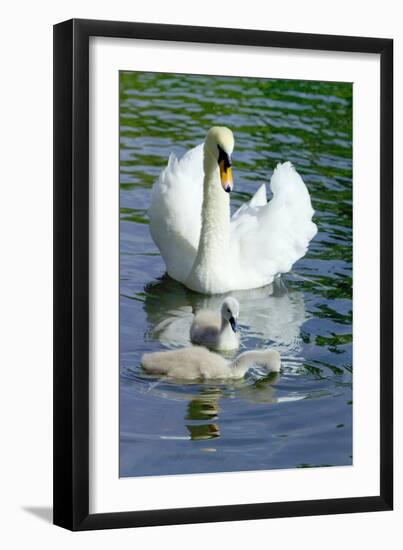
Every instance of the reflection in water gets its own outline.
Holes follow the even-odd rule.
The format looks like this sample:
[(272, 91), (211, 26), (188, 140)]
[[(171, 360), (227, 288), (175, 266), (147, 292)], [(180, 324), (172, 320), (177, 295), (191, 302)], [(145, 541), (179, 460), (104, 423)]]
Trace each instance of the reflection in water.
[(218, 417), (219, 409), (218, 401), (221, 395), (221, 392), (219, 388), (203, 388), (201, 391), (199, 396), (191, 400), (188, 405), (186, 419), (193, 420), (213, 420)]
[[(196, 421), (194, 423), (186, 425), (192, 440), (213, 439), (221, 436), (221, 432), (219, 424), (220, 402), (221, 398), (226, 397), (224, 389), (218, 386), (214, 387), (202, 387), (198, 395), (190, 399), (187, 408), (186, 420)], [(244, 383), (238, 380), (236, 387), (232, 389), (237, 391), (237, 396), (246, 401), (257, 403), (273, 404), (277, 403), (274, 384), (280, 379), (280, 374), (273, 372), (263, 378), (259, 378), (251, 383)]]
[[(135, 375), (137, 388), (141, 393), (154, 395), (164, 399), (175, 401), (187, 401), (186, 412), (183, 419), (191, 440), (197, 440), (217, 438), (221, 436), (220, 419), (220, 400), (237, 397), (248, 403), (271, 405), (283, 401), (277, 397), (275, 384), (280, 380), (280, 373), (276, 372), (268, 373), (257, 367), (249, 371), (245, 379), (228, 381), (209, 381), (208, 384), (204, 383), (186, 380), (175, 380), (163, 377), (156, 380), (154, 376), (142, 372)], [(239, 428), (242, 429), (241, 418)], [(301, 399), (301, 396), (296, 396), (296, 399)], [(291, 400), (290, 396), (287, 400)]]
[(240, 304), (240, 313), (239, 322), (241, 334), (241, 346), (250, 348), (251, 340), (256, 339), (256, 347), (272, 346), (284, 354), (298, 351), (300, 342), (300, 327), (308, 318), (305, 309), (303, 292), (297, 291), (289, 291), (281, 279), (266, 287), (244, 291), (236, 291), (223, 295), (204, 296), (190, 291), (175, 281), (166, 276), (160, 280), (147, 285), (144, 292), (145, 297), (144, 304), (149, 327), (148, 336), (149, 340), (157, 340), (167, 347), (186, 346), (190, 344), (189, 333), (194, 313), (203, 308), (215, 310), (219, 310), (224, 297), (228, 295), (235, 296)]
[(219, 388), (202, 388), (199, 395), (190, 400), (187, 409), (186, 420), (195, 421), (190, 424), (186, 424), (186, 427), (189, 432), (191, 440), (206, 440), (221, 437), (220, 428), (218, 422), (211, 422), (214, 420), (218, 421), (220, 408), (219, 401), (222, 393)]
[(191, 440), (201, 440), (212, 439), (220, 436), (220, 430), (218, 424), (198, 424), (194, 425), (187, 425), (187, 429), (189, 430)]

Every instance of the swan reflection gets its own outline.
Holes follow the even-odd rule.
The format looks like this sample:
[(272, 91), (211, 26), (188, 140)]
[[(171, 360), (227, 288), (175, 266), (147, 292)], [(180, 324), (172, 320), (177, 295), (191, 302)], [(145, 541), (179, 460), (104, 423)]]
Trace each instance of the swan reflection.
[[(213, 381), (201, 384), (193, 381), (161, 378), (156, 381), (154, 377), (143, 375), (138, 378), (138, 389), (143, 393), (150, 393), (155, 396), (174, 401), (182, 401), (187, 402), (186, 409), (183, 420), (188, 439), (196, 441), (213, 439), (221, 437), (226, 430), (220, 427), (221, 417), (221, 404), (227, 399), (237, 398), (249, 403), (270, 406), (281, 402), (282, 398), (278, 396), (276, 385), (282, 377), (279, 372), (273, 372), (262, 374), (258, 370), (254, 370), (243, 379), (227, 381)], [(214, 451), (214, 447), (199, 449)], [(161, 438), (168, 437), (161, 434)]]
[[(187, 413), (185, 417), (186, 425), (191, 440), (206, 440), (218, 438), (222, 435), (220, 425), (220, 400), (228, 396), (228, 388), (216, 387), (203, 387), (196, 396), (191, 397), (187, 406)], [(244, 400), (252, 403), (267, 404), (271, 405), (278, 402), (275, 385), (280, 380), (280, 374), (273, 372), (258, 380), (250, 383), (240, 381), (232, 387), (232, 391), (236, 391), (237, 396)]]
[(220, 428), (217, 422), (220, 410), (219, 402), (221, 395), (219, 388), (203, 388), (198, 395), (190, 400), (187, 406), (187, 413), (184, 420), (193, 422), (186, 425), (191, 440), (203, 440), (216, 438), (221, 436)]
[[(235, 297), (240, 305), (240, 313), (239, 320), (242, 347), (262, 347), (268, 345), (272, 345), (282, 353), (290, 354), (299, 350), (301, 326), (308, 318), (305, 308), (304, 295), (301, 291), (287, 289), (284, 283), (281, 279), (270, 285), (256, 289), (232, 292), (227, 294)], [(149, 328), (146, 337), (151, 340), (157, 340), (167, 348), (181, 347), (190, 345), (189, 332), (194, 313), (201, 309), (220, 310), (224, 295), (215, 295), (209, 296), (193, 293), (167, 276), (158, 281), (148, 284), (145, 289), (145, 296), (144, 307), (146, 314)]]

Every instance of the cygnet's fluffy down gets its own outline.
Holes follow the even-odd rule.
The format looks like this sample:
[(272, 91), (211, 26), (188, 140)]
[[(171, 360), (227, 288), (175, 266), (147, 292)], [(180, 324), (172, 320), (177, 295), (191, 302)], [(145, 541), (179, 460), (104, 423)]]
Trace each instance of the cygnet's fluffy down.
[(241, 354), (232, 362), (227, 360), (221, 356), (202, 347), (194, 346), (188, 348), (143, 354), (141, 361), (142, 367), (148, 372), (152, 374), (165, 375), (172, 378), (193, 380), (191, 379), (241, 379), (253, 365), (264, 367), (268, 371), (279, 372), (281, 365), (280, 354), (274, 350), (268, 350), (248, 351)]
[(201, 310), (195, 316), (190, 329), (190, 339), (195, 344), (202, 345), (214, 350), (231, 350), (238, 349), (240, 339), (237, 330), (237, 322), (239, 314), (239, 303), (234, 297), (228, 297), (222, 302), (221, 311)]

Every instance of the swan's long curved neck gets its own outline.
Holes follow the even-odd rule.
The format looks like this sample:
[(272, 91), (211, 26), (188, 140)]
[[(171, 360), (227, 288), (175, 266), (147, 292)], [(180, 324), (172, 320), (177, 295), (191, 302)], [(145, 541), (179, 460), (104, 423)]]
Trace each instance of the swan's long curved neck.
[(215, 159), (212, 159), (205, 153), (204, 164), (204, 172), (203, 193), (202, 216), (201, 232), (198, 250), (198, 260), (211, 262), (222, 259), (222, 254), (226, 252), (226, 248), (228, 244), (230, 235), (230, 207), (229, 196), (222, 188), (220, 180), (218, 164)]
[(203, 194), (202, 217), (201, 231), (198, 252), (199, 259), (210, 262), (219, 261), (226, 252), (226, 248), (228, 244), (230, 235), (230, 208), (229, 195), (223, 190), (221, 185), (218, 166), (215, 161), (213, 165), (207, 157), (204, 162), (204, 169), (205, 173), (204, 177)]
[(274, 368), (272, 369), (269, 361), (267, 355), (267, 351), (248, 351), (241, 354), (231, 363), (231, 367), (238, 375), (243, 376), (249, 369), (252, 365), (257, 364), (266, 368), (269, 370), (278, 370)]
[(220, 334), (222, 337), (231, 336), (232, 336), (233, 331), (231, 325), (228, 320), (227, 320), (223, 317), (222, 317), (220, 330)]

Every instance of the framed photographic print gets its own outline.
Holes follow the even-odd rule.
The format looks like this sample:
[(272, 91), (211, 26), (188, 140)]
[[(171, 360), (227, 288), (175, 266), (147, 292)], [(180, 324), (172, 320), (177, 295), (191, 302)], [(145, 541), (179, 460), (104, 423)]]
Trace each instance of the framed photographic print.
[(386, 39), (84, 20), (70, 20), (54, 26), (54, 523), (63, 527), (78, 530), (388, 510), (393, 507), (393, 283), (393, 131), (393, 41)]

